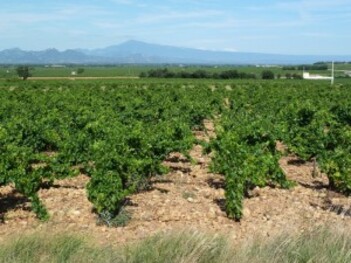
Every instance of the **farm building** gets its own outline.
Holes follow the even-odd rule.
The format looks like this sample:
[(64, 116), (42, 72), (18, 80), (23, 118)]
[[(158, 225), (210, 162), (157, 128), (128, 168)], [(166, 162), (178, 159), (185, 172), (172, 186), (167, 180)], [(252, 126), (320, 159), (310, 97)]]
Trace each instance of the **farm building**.
[(330, 80), (332, 85), (334, 84), (334, 62), (332, 62), (332, 66), (331, 73), (332, 75), (330, 77), (326, 76), (323, 76), (315, 74), (310, 74), (309, 72), (305, 72), (303, 69), (303, 79), (314, 80)]
[(322, 75), (311, 74), (308, 72), (303, 72), (303, 79), (318, 80), (332, 80), (333, 78), (334, 77), (320, 76)]

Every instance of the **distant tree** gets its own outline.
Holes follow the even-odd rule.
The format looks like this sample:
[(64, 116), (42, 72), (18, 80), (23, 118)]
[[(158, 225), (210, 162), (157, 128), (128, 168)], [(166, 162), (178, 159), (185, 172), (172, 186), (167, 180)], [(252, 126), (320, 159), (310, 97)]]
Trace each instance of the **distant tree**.
[(292, 78), (295, 79), (303, 79), (303, 76), (295, 73), (293, 75), (292, 73)]
[(175, 73), (171, 71), (169, 71), (167, 70), (164, 74), (163, 78), (164, 77), (167, 78), (172, 78), (176, 77), (176, 73)]
[(317, 63), (319, 64), (307, 65), (300, 65), (296, 68), (299, 70), (326, 70), (328, 69), (328, 65), (327, 64)]
[(256, 79), (256, 75), (253, 73), (239, 72), (238, 75), (240, 79)]
[(139, 75), (140, 78), (144, 78), (147, 77), (147, 73), (143, 72), (142, 71)]
[(274, 73), (272, 71), (268, 70), (264, 70), (261, 75), (262, 79), (274, 79), (275, 77)]
[(282, 69), (285, 70), (296, 70), (296, 67), (292, 66), (283, 66)]
[(248, 79), (256, 79), (257, 78), (256, 74), (252, 73), (248, 73), (247, 76)]
[(177, 77), (182, 78), (191, 78), (192, 76), (192, 74), (190, 72), (186, 71), (182, 71), (178, 73), (177, 76)]
[(31, 69), (27, 66), (19, 66), (16, 68), (16, 72), (19, 77), (23, 79), (21, 80), (26, 80), (27, 78), (32, 76), (30, 72)]
[[(228, 70), (220, 72), (215, 72), (213, 73), (205, 69), (199, 69), (192, 72), (190, 70), (184, 69), (178, 72), (172, 71), (166, 68), (160, 68), (156, 69), (152, 69), (147, 72), (140, 73), (139, 77), (144, 78), (144, 77), (159, 78), (185, 78), (208, 79), (255, 79), (257, 78), (256, 74), (252, 73), (240, 72), (236, 70)], [(273, 77), (274, 79), (274, 74)]]
[(163, 78), (167, 76), (169, 76), (169, 70), (166, 68), (162, 68), (164, 69), (151, 69), (148, 73), (149, 77), (158, 78)]
[(236, 70), (226, 70), (228, 71), (224, 71), (219, 74), (219, 77), (222, 79), (235, 79), (240, 78), (240, 75), (238, 71)]
[(83, 68), (78, 68), (77, 70), (77, 74), (81, 74), (84, 73), (85, 69)]
[(194, 78), (209, 78), (210, 76), (208, 72), (204, 70), (198, 70), (194, 72), (193, 71), (192, 76)]
[(220, 77), (220, 74), (216, 72), (212, 74), (212, 78), (217, 79), (221, 78)]

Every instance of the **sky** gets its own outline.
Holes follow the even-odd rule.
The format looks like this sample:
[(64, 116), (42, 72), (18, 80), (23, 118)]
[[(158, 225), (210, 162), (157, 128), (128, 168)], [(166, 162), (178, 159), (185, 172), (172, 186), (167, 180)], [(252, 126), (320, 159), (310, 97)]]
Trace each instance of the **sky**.
[(75, 48), (83, 48), (94, 49), (118, 44), (128, 40), (137, 40), (151, 43), (201, 49), (230, 51), (286, 54), (337, 55), (351, 55), (351, 0), (294, 0), (288, 1), (266, 0), (219, 0), (215, 1), (205, 0), (165, 0), (161, 1), (151, 0), (140, 1), (134, 0), (73, 0), (0, 0), (0, 50), (17, 47), (26, 50), (40, 50), (50, 48), (56, 48), (60, 50)]

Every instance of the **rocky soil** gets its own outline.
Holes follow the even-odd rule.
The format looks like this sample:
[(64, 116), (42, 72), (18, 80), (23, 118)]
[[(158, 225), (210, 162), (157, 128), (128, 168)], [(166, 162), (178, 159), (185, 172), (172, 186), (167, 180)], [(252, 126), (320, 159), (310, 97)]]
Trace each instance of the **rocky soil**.
[[(158, 232), (188, 228), (193, 228), (209, 232), (226, 234), (238, 241), (261, 237), (271, 236), (286, 231), (304, 231), (310, 228), (331, 224), (351, 227), (351, 198), (338, 194), (328, 189), (328, 180), (322, 173), (313, 179), (312, 175), (315, 168), (312, 163), (305, 163), (293, 156), (283, 157), (280, 161), (281, 166), (288, 178), (297, 182), (297, 186), (288, 190), (267, 187), (255, 189), (250, 193), (250, 197), (244, 200), (244, 216), (240, 223), (227, 218), (223, 210), (224, 201), (223, 176), (209, 172), (210, 156), (203, 155), (201, 146), (196, 144), (190, 153), (195, 162), (189, 162), (181, 154), (173, 153), (164, 164), (172, 168), (169, 174), (153, 178), (151, 189), (131, 196), (127, 203), (125, 210), (133, 217), (125, 227), (111, 228), (96, 225), (96, 216), (92, 211), (92, 206), (86, 197), (85, 186), (89, 178), (83, 175), (70, 179), (55, 182), (54, 187), (40, 190), (39, 194), (51, 216), (48, 222), (39, 222), (30, 210), (30, 203), (10, 186), (0, 188), (0, 241), (5, 239), (9, 236), (39, 230), (51, 232), (60, 232), (65, 231), (88, 235), (103, 244), (115, 244), (138, 240)], [(210, 121), (205, 121), (207, 132), (198, 131), (194, 132), (198, 139), (206, 140), (215, 135), (213, 125)]]

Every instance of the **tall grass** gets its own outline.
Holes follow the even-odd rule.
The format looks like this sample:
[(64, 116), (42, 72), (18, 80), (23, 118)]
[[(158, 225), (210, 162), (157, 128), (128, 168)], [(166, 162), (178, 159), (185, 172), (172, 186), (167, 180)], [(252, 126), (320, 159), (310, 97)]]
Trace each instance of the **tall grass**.
[(0, 244), (0, 263), (15, 263), (58, 262), (75, 262), (79, 263), (100, 262), (121, 262), (115, 251), (108, 247), (100, 247), (96, 245), (92, 245), (86, 238), (69, 234), (47, 235), (40, 233), (36, 233), (18, 238), (12, 238), (4, 242), (4, 244)]
[(254, 263), (263, 262), (271, 263), (280, 262), (309, 262), (328, 263), (351, 262), (351, 238), (347, 229), (329, 229), (316, 230), (297, 235), (293, 234), (286, 234), (266, 240), (261, 239), (253, 242), (234, 246), (230, 239), (219, 235), (212, 235), (195, 231), (187, 230), (156, 235), (134, 244), (124, 245), (117, 247), (104, 247), (94, 244), (91, 240), (78, 236), (66, 234), (54, 235), (46, 235), (39, 233), (29, 235), (19, 238), (12, 238), (0, 244), (0, 262), (78, 262), (87, 262), (146, 263), (150, 262), (185, 263), (193, 263), (198, 262), (203, 263), (250, 262)]

